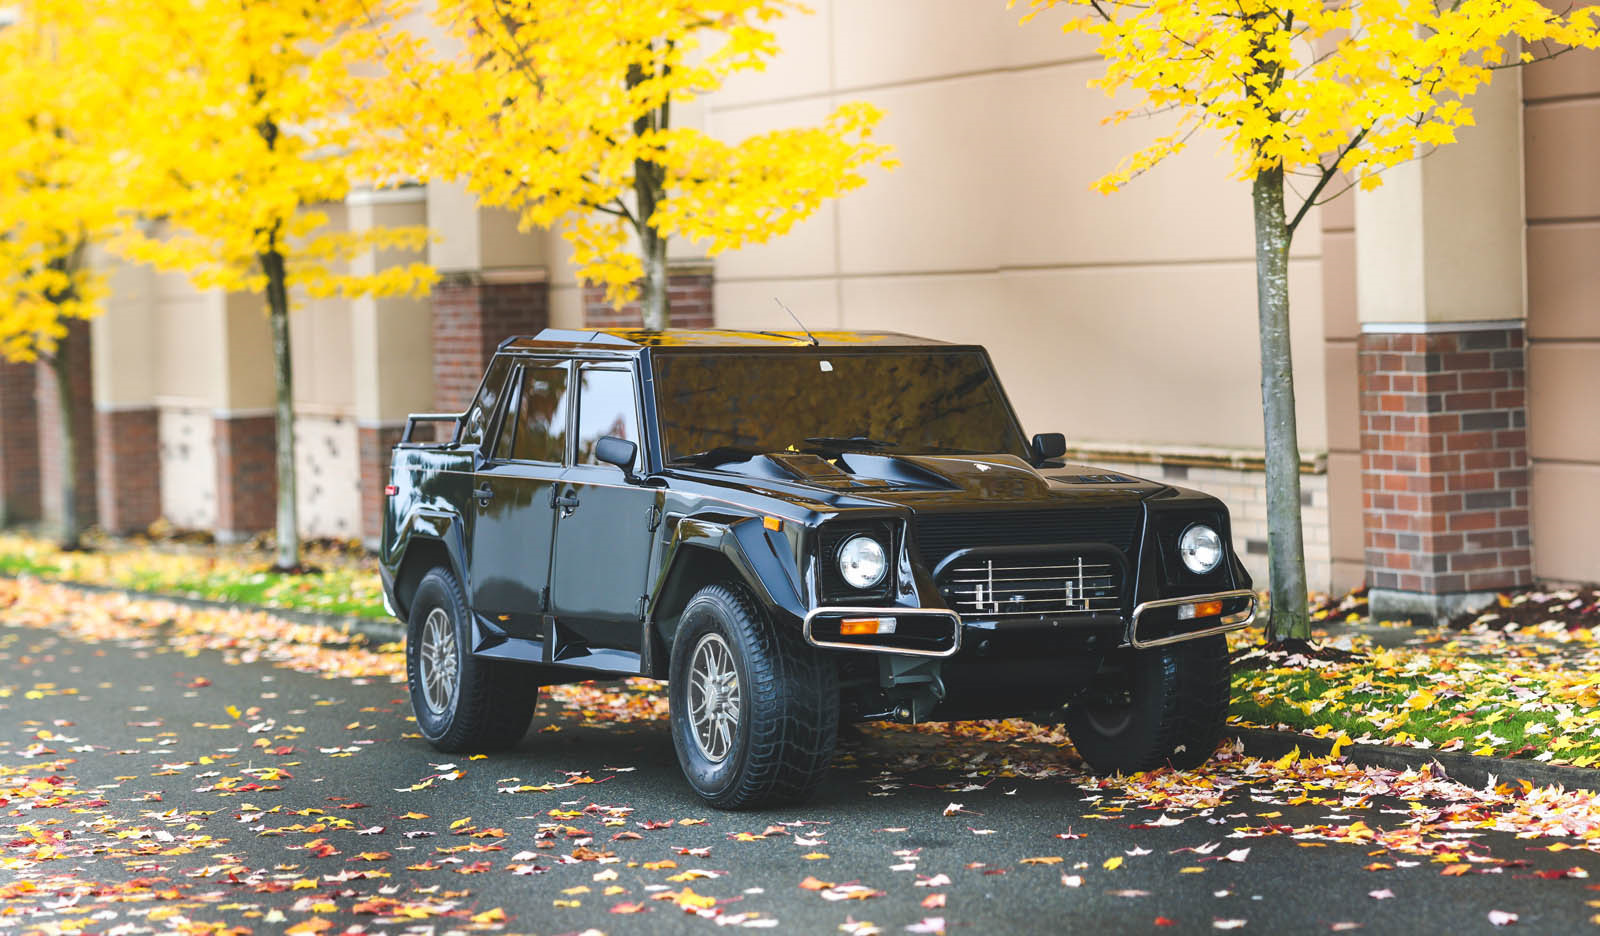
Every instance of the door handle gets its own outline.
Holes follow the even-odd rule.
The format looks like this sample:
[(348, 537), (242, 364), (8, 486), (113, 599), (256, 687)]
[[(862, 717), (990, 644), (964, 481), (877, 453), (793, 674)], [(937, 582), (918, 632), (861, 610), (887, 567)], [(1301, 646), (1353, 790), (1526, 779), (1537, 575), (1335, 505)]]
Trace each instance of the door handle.
[(578, 497), (575, 492), (569, 491), (563, 494), (557, 495), (552, 490), (552, 506), (561, 508), (564, 513), (569, 513), (578, 507), (580, 502)]
[(493, 489), (485, 483), (482, 483), (473, 492), (475, 498), (481, 503), (487, 503), (494, 495)]

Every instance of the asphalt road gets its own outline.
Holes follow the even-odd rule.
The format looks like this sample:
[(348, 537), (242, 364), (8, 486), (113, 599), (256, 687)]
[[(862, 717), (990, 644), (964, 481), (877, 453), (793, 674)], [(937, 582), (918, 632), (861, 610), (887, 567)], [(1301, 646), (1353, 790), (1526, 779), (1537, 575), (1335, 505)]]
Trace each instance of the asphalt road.
[[(31, 626), (0, 629), (0, 847), (0, 932), (210, 932), (224, 925), (274, 932), (440, 933), (468, 928), (541, 933), (710, 933), (730, 924), (806, 933), (1022, 933), (1246, 930), (1261, 933), (1343, 931), (1427, 933), (1493, 931), (1492, 910), (1517, 914), (1513, 930), (1566, 933), (1593, 928), (1597, 857), (1586, 849), (1547, 850), (1557, 840), (1438, 828), (1440, 801), (1372, 794), (1371, 788), (1285, 780), (1289, 773), (1224, 765), (1196, 778), (1101, 786), (1066, 749), (873, 728), (844, 746), (837, 767), (812, 803), (776, 812), (720, 813), (698, 802), (683, 783), (661, 721), (616, 722), (612, 707), (584, 714), (547, 701), (519, 749), (476, 759), (440, 755), (415, 736), (403, 687), (380, 680), (316, 677), (273, 665), (175, 649), (161, 639), (88, 644)], [(647, 709), (649, 700), (635, 693), (581, 700)], [(702, 917), (658, 896), (716, 899)], [(837, 887), (807, 890), (805, 878)]]

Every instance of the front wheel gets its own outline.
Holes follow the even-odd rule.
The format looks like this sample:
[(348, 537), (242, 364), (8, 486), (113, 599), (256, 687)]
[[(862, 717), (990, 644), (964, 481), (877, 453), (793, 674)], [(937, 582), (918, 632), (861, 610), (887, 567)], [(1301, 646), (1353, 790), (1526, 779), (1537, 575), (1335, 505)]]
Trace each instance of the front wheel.
[(495, 750), (512, 746), (526, 734), (537, 702), (538, 682), (517, 671), (518, 664), (479, 659), (471, 655), (471, 612), (459, 583), (449, 570), (437, 567), (424, 575), (417, 589), (408, 624), (406, 644), (407, 675), (413, 708), (421, 734), (439, 751), (452, 752)]
[(1230, 677), (1225, 637), (1213, 636), (1151, 649), (1125, 651), (1123, 678), (1107, 692), (1098, 692), (1067, 706), (1064, 724), (1077, 752), (1098, 773), (1132, 773), (1169, 765), (1181, 769), (1195, 768), (1209, 759), (1223, 735), (1230, 696)]
[(836, 743), (839, 695), (833, 663), (802, 640), (796, 630), (776, 627), (748, 593), (738, 586), (712, 585), (701, 589), (686, 605), (673, 640), (669, 687), (670, 731), (683, 773), (696, 792), (715, 808), (738, 809), (797, 802), (812, 793), (826, 771)]

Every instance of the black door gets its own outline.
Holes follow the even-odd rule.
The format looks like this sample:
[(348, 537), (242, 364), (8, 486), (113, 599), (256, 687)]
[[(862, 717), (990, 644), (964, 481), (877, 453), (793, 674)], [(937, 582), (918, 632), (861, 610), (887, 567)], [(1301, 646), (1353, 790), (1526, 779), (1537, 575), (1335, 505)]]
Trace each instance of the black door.
[(616, 365), (586, 365), (579, 368), (578, 408), (574, 444), (574, 461), (559, 484), (555, 561), (551, 598), (558, 625), (583, 641), (591, 653), (612, 650), (638, 654), (643, 646), (639, 603), (645, 592), (652, 541), (652, 516), (658, 517), (663, 495), (659, 489), (627, 483), (621, 470), (595, 459), (595, 444), (605, 436), (621, 437), (640, 446), (636, 470), (643, 457), (633, 373)]
[(473, 608), (511, 636), (543, 640), (542, 618), (550, 578), (555, 509), (551, 498), (563, 469), (568, 432), (570, 364), (527, 363), (514, 374), (515, 392), (502, 411), (490, 456), (473, 478), (474, 523), (472, 527), (471, 572)]

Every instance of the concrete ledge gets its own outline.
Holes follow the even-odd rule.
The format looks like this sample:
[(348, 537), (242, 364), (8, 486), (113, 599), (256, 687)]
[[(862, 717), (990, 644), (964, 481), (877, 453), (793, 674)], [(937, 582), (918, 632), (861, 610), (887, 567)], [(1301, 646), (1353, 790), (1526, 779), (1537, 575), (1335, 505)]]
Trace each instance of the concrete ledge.
[[(1482, 789), (1493, 775), (1496, 783), (1525, 780), (1537, 786), (1559, 786), (1569, 789), (1600, 790), (1600, 769), (1545, 764), (1536, 761), (1477, 756), (1458, 752), (1444, 753), (1431, 750), (1363, 744), (1347, 744), (1340, 753), (1354, 764), (1398, 770), (1415, 769), (1434, 763), (1449, 778), (1470, 787)], [(1298, 746), (1304, 755), (1324, 757), (1331, 752), (1334, 741), (1285, 732), (1251, 729), (1230, 729), (1229, 734), (1240, 738), (1246, 754), (1265, 759), (1281, 758)]]
[(1414, 621), (1428, 624), (1446, 621), (1464, 613), (1475, 613), (1493, 604), (1498, 592), (1489, 591), (1434, 594), (1377, 588), (1372, 588), (1368, 592), (1369, 614), (1372, 619), (1392, 621), (1409, 618)]

